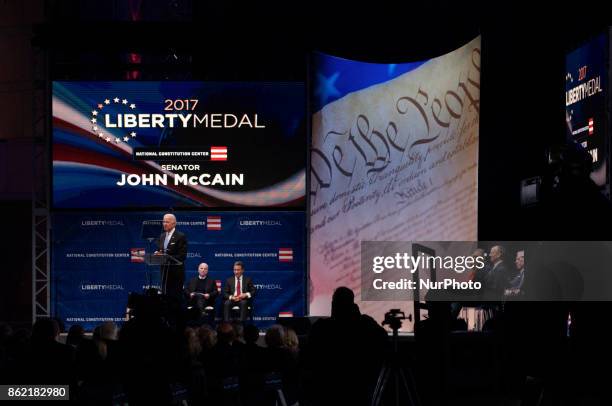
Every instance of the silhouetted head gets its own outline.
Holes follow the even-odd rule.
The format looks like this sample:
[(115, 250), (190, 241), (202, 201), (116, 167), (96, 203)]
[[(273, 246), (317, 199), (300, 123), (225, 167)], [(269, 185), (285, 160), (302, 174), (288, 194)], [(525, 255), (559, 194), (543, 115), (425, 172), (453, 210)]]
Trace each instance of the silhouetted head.
[(13, 331), (10, 325), (5, 323), (0, 323), (0, 345), (3, 344), (11, 338), (13, 334)]
[(106, 340), (113, 340), (111, 341), (117, 340), (118, 331), (118, 327), (117, 326), (114, 322), (110, 321), (106, 321), (99, 326), (100, 328), (99, 335), (100, 333), (100, 338)]
[(59, 334), (59, 327), (56, 321), (52, 319), (47, 318), (38, 319), (34, 324), (32, 331), (32, 341), (37, 342), (47, 342), (54, 341)]
[(231, 323), (235, 333), (235, 340), (243, 341), (244, 335), (244, 327), (241, 321), (235, 321)]
[(485, 250), (482, 248), (477, 248), (472, 252), (471, 256), (474, 258), (478, 257), (482, 257), (485, 256)]
[(184, 336), (187, 353), (192, 357), (196, 357), (202, 352), (202, 347), (196, 329), (190, 327), (186, 327), (184, 331)]
[(291, 328), (286, 328), (285, 331), (285, 347), (292, 351), (297, 352), (299, 349), (299, 339), (296, 332)]
[(231, 345), (235, 339), (235, 331), (231, 323), (227, 322), (223, 322), (218, 325), (217, 332), (217, 337), (218, 343)]
[(250, 324), (244, 327), (244, 338), (246, 343), (249, 344), (255, 344), (257, 341), (259, 337), (259, 330), (257, 326)]
[(202, 325), (198, 330), (199, 339), (203, 348), (209, 349), (213, 348), (217, 341), (217, 332), (207, 325)]
[(76, 346), (80, 343), (84, 336), (84, 328), (80, 325), (76, 324), (71, 326), (68, 332), (66, 343), (71, 345)]
[(279, 325), (272, 325), (266, 332), (265, 337), (265, 341), (268, 348), (280, 348), (284, 347), (285, 341), (285, 331), (283, 326)]
[(331, 312), (332, 317), (339, 318), (344, 318), (353, 315), (355, 311), (354, 294), (352, 290), (346, 287), (338, 287), (334, 292), (332, 299)]

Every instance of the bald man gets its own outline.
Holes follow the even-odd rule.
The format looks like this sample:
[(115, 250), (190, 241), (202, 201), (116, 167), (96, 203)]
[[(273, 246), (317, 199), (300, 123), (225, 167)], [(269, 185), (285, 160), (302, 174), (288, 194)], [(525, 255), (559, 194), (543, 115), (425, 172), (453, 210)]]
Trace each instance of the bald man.
[[(178, 297), (182, 294), (185, 270), (184, 264), (187, 254), (187, 238), (184, 234), (176, 230), (176, 217), (169, 213), (164, 215), (162, 223), (164, 231), (157, 242), (158, 250), (155, 254), (166, 254), (177, 261), (167, 260), (161, 267), (161, 287), (163, 293), (172, 296)], [(176, 261), (180, 262), (180, 265), (175, 264)]]
[(218, 293), (215, 281), (212, 280), (208, 275), (209, 268), (207, 263), (201, 262), (198, 267), (198, 275), (191, 279), (187, 284), (186, 291), (189, 296), (189, 301), (191, 305), (197, 306), (200, 310), (204, 310), (208, 306), (214, 307), (216, 297)]

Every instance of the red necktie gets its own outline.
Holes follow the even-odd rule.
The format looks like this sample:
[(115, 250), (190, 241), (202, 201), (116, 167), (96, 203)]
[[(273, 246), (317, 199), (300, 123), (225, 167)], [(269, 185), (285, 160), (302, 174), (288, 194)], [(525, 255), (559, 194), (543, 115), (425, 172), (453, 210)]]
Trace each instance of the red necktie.
[(236, 289), (237, 295), (238, 296), (242, 295), (241, 294), (241, 289), (240, 278), (238, 278), (237, 281)]

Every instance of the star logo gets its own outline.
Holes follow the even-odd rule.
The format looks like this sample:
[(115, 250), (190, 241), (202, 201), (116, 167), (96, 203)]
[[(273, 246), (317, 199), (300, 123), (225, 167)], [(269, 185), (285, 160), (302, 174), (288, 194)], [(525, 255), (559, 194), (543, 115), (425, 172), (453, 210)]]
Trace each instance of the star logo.
[[(137, 134), (134, 130), (127, 134), (123, 134), (123, 136), (108, 136), (103, 132), (104, 126), (102, 123), (98, 123), (98, 117), (100, 117), (103, 109), (111, 104), (111, 99), (104, 99), (102, 103), (96, 104), (91, 112), (90, 121), (92, 124), (92, 133), (102, 140), (106, 141), (108, 143), (112, 143), (119, 144), (123, 142), (128, 143), (131, 139), (136, 138)], [(122, 110), (129, 109), (128, 111), (136, 109), (136, 103), (131, 103), (125, 98), (113, 97), (112, 102), (115, 106), (112, 108)], [(101, 119), (102, 122), (105, 120)]]

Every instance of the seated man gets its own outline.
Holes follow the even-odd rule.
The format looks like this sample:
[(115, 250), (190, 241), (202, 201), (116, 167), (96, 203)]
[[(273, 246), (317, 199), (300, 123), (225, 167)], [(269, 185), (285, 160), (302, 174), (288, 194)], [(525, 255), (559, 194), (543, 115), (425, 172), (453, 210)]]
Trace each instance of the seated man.
[(189, 281), (186, 290), (189, 296), (189, 304), (198, 308), (203, 311), (208, 306), (214, 307), (215, 300), (218, 294), (216, 284), (211, 278), (207, 276), (209, 266), (205, 263), (200, 263), (198, 267), (198, 275)]
[(224, 289), (224, 320), (226, 321), (230, 320), (230, 312), (232, 307), (239, 306), (240, 310), (240, 321), (246, 320), (247, 316), (247, 309), (256, 290), (251, 278), (243, 276), (244, 270), (244, 264), (240, 261), (236, 261), (233, 268), (234, 276), (227, 279)]

